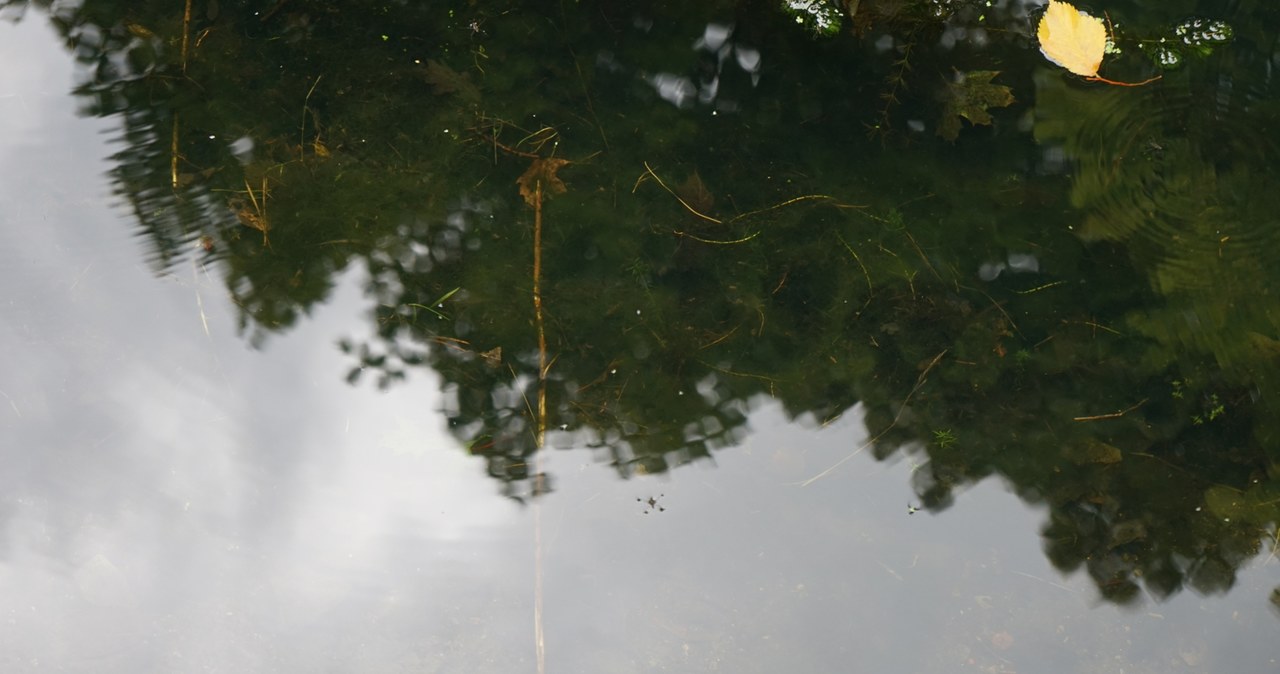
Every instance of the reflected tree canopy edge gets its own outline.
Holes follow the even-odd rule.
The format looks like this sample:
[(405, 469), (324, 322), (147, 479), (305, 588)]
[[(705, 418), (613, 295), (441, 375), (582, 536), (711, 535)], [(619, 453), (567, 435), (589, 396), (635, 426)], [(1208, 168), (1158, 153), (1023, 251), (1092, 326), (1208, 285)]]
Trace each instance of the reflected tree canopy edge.
[[(625, 3), (366, 3), (355, 9), (297, 0), (272, 3), (193, 3), (189, 16), (167, 2), (3, 3), (6, 15), (40, 6), (82, 66), (84, 112), (121, 120), (111, 177), (119, 199), (131, 208), (158, 273), (191, 259), (221, 272), (248, 341), (260, 346), (328, 298), (338, 271), (365, 269), (371, 334), (339, 342), (353, 362), (349, 380), (391, 388), (418, 367), (431, 367), (445, 380), (451, 430), (515, 499), (553, 488), (532, 466), (539, 359), (533, 307), (531, 173), (539, 181), (549, 443), (594, 447), (622, 475), (670, 470), (742, 441), (751, 407), (768, 396), (794, 417), (826, 422), (862, 404), (877, 459), (904, 452), (923, 464), (912, 477), (925, 509), (945, 509), (959, 488), (1000, 475), (1026, 500), (1047, 506), (1046, 553), (1063, 569), (1085, 568), (1109, 600), (1226, 590), (1280, 523), (1280, 460), (1274, 404), (1280, 350), (1273, 142), (1272, 8), (1250, 8), (1213, 19), (1236, 27), (1230, 46), (1184, 58), (1155, 85), (1131, 90), (1080, 82), (1042, 61), (1031, 36), (1034, 16), (984, 3), (863, 1), (831, 37), (815, 39), (772, 3), (663, 4), (637, 11)], [(1171, 1), (1153, 15), (1122, 4), (1113, 13), (1140, 27), (1189, 25), (1196, 3)], [(1119, 72), (1150, 70), (1140, 47), (1107, 66)]]

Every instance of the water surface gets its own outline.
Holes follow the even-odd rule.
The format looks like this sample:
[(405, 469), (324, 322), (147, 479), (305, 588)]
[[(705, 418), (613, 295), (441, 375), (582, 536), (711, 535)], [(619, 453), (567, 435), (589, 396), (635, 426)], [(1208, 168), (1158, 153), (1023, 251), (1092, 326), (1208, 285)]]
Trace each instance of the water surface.
[[(834, 37), (816, 37), (774, 5), (655, 6), (431, 3), (342, 9), (306, 2), (180, 7), (7, 3), (0, 29), (0, 340), (1, 580), (4, 671), (991, 672), (1274, 671), (1280, 459), (1270, 408), (1277, 364), (1275, 130), (1270, 10), (1226, 6), (1107, 7), (1131, 47), (1103, 63), (1109, 78), (1163, 79), (1138, 89), (1084, 82), (1043, 59), (1031, 38), (1036, 6), (863, 2)], [(1186, 52), (1181, 68), (1162, 71), (1141, 47), (1194, 16), (1230, 24), (1233, 40)], [(990, 122), (969, 107), (982, 94)]]

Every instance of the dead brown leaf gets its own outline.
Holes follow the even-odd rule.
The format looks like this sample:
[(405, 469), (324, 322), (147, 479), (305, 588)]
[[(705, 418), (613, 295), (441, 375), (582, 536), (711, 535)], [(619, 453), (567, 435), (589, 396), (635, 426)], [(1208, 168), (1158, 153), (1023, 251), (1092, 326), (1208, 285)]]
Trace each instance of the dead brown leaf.
[(455, 94), (465, 100), (475, 100), (479, 98), (479, 90), (470, 80), (467, 74), (458, 72), (435, 60), (428, 60), (423, 77), (432, 88), (433, 92), (440, 95)]
[(696, 170), (681, 184), (675, 188), (676, 193), (684, 202), (695, 210), (702, 213), (708, 213), (712, 210), (715, 200), (714, 196), (707, 187)]
[(517, 180), (520, 194), (530, 207), (535, 207), (537, 203), (537, 184), (542, 183), (542, 194), (547, 195), (560, 194), (567, 191), (566, 185), (557, 175), (558, 170), (571, 162), (564, 159), (538, 157), (533, 159), (529, 167)]

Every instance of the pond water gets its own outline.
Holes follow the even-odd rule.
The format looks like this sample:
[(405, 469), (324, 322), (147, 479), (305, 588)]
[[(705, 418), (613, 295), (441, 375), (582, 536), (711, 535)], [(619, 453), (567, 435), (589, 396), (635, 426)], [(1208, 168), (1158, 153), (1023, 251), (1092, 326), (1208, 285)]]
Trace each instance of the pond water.
[(1045, 59), (1035, 38), (1041, 3), (875, 0), (847, 3), (373, 3), (346, 9), (319, 2), (61, 3), (0, 1), (0, 454), (0, 668), (7, 672), (828, 672), (1137, 673), (1280, 671), (1273, 640), (1280, 623), (1280, 390), (1280, 209), (1275, 38), (1280, 12), (1263, 3), (1122, 2), (1081, 8), (1108, 16), (1112, 41), (1098, 74), (1135, 88), (1084, 79)]

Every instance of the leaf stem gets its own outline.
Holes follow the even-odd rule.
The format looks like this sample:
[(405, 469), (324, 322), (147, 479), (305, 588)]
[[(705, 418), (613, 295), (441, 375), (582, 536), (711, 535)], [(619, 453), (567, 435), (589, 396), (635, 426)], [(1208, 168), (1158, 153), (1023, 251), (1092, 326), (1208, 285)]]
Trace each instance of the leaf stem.
[(1093, 81), (1105, 83), (1109, 85), (1131, 87), (1142, 86), (1156, 81), (1161, 79), (1163, 75), (1158, 75), (1143, 81), (1134, 83), (1115, 81), (1097, 75), (1084, 78), (1087, 81)]

